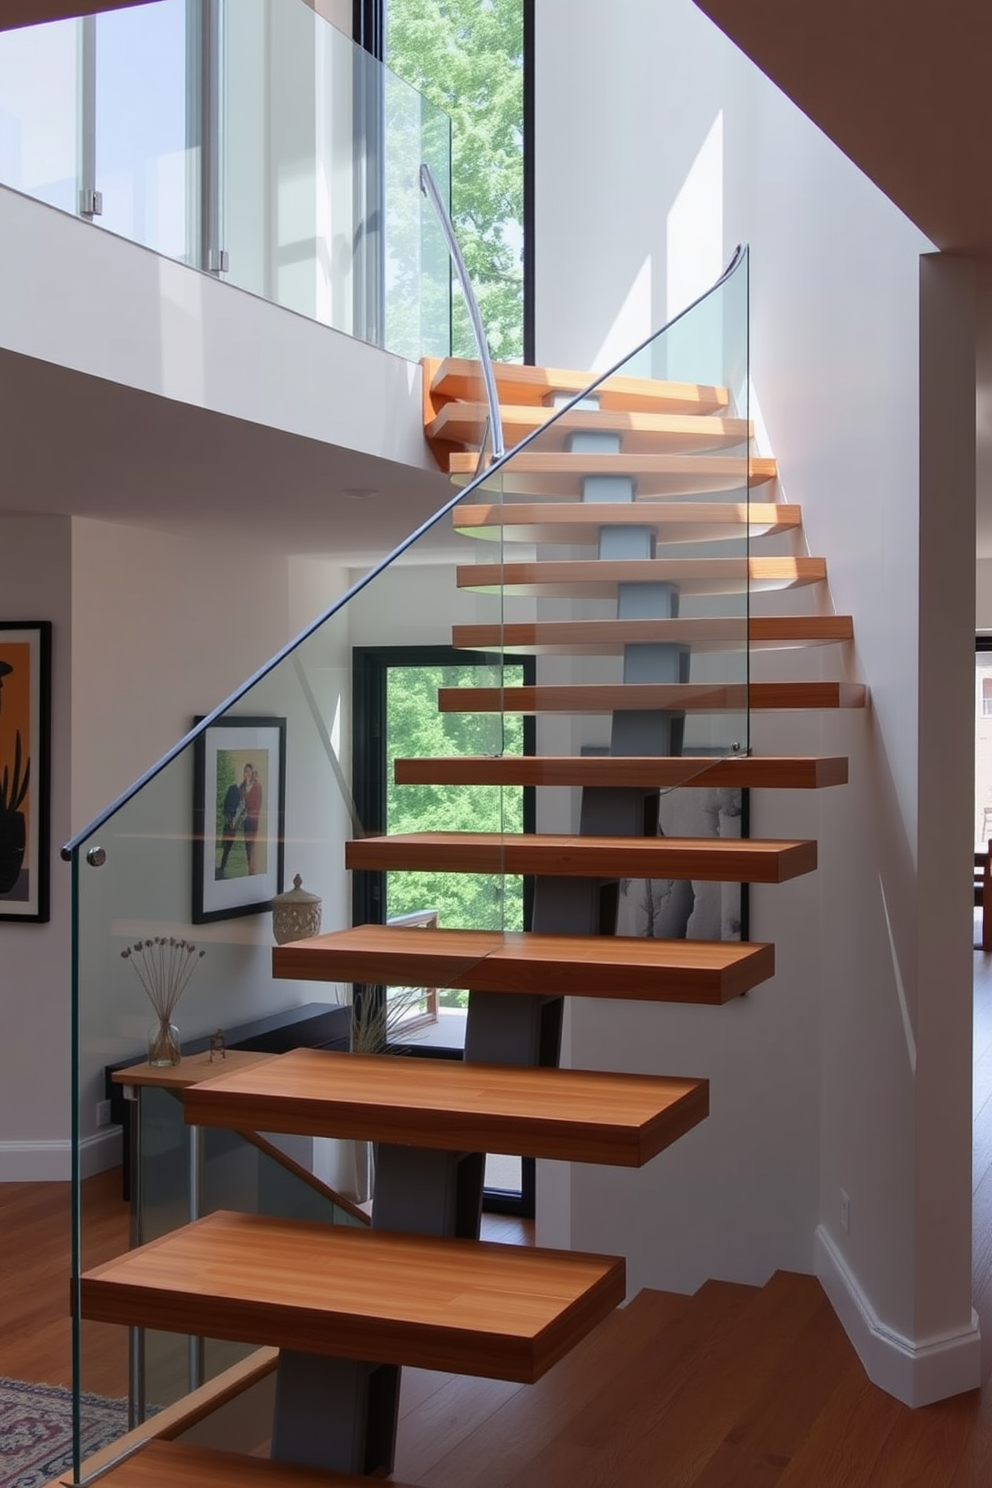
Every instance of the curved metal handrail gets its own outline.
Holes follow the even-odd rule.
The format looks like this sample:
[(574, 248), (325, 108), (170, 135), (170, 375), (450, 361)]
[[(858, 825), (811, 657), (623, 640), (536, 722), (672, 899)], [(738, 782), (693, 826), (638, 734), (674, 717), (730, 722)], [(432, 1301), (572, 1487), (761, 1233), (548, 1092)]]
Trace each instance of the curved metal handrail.
[(121, 809), (198, 737), (215, 724), (252, 689), (394, 562), (431, 530), (472, 492), (489, 480), (560, 418), (566, 415), (642, 350), (680, 321), (726, 282), (742, 261), (746, 245), (738, 244), (728, 265), (713, 285), (626, 355), (590, 382), (588, 386), (554, 411), (550, 418), (529, 433), (477, 475), (349, 588), (345, 593), (190, 730), (164, 755), (83, 829), (74, 835), (61, 849), (61, 859), (70, 862), (74, 852)]
[(505, 451), (504, 441), (492, 359), (479, 308), (450, 217), (439, 193), (429, 166), (425, 162), (420, 168), (421, 191), (430, 199), (437, 216), (461, 285), (478, 345), (490, 416), (494, 460), (500, 459)]

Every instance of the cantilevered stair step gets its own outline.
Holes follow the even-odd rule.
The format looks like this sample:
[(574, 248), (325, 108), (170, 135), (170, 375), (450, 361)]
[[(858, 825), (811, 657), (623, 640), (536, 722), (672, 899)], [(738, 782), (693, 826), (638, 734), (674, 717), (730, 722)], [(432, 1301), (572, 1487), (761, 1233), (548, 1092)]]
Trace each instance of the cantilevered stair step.
[(452, 515), (455, 528), (466, 535), (492, 540), (581, 545), (597, 545), (601, 526), (632, 526), (650, 528), (670, 541), (687, 542), (751, 538), (797, 530), (802, 525), (801, 508), (795, 504), (768, 502), (713, 502), (636, 499), (629, 502), (543, 502), (509, 501), (505, 503), (467, 504), (456, 507)]
[(352, 870), (424, 871), (481, 874), (531, 874), (556, 877), (674, 879), (722, 882), (779, 883), (815, 870), (817, 858), (815, 841), (703, 838), (557, 835), (524, 833), (444, 833), (440, 832), (367, 837), (346, 842), (345, 867)]
[(396, 785), (470, 785), (639, 787), (665, 789), (674, 787), (815, 789), (848, 783), (848, 761), (845, 757), (701, 756), (503, 756), (395, 759), (394, 774)]
[[(620, 434), (625, 453), (680, 453), (721, 449), (746, 444), (754, 431), (747, 421), (739, 418), (656, 412), (643, 412), (577, 408), (557, 417), (534, 446), (542, 451), (566, 449), (569, 436), (578, 431)], [(488, 406), (483, 402), (458, 401), (446, 404), (424, 429), (428, 439), (441, 439), (478, 448), (485, 436), (489, 418)], [(504, 441), (508, 448), (546, 424), (555, 410), (531, 405), (500, 405)]]
[[(601, 380), (595, 391), (601, 407), (629, 411), (713, 414), (724, 413), (730, 401), (725, 388), (618, 375)], [(585, 391), (595, 377), (595, 373), (579, 370), (497, 363), (493, 367), (500, 402), (544, 406), (556, 394), (574, 396)], [(482, 372), (478, 361), (451, 357), (443, 360), (424, 359), (425, 380), (433, 397), (477, 401), (482, 395)]]
[[(336, 1473), (173, 1441), (153, 1440), (139, 1451), (100, 1476), (99, 1482), (113, 1488), (367, 1488), (371, 1480), (366, 1476)], [(390, 1478), (391, 1488), (404, 1487)]]
[(368, 1140), (419, 1147), (502, 1153), (639, 1168), (708, 1115), (708, 1083), (704, 1080), (541, 1068), (518, 1068), (301, 1049), (265, 1060), (250, 1070), (221, 1074), (186, 1091), (185, 1120), (196, 1125)]
[[(491, 485), (505, 492), (544, 496), (579, 497), (584, 477), (595, 475), (626, 476), (637, 482), (638, 496), (670, 496), (744, 489), (774, 481), (778, 472), (774, 458), (711, 454), (618, 453), (612, 454), (545, 452), (528, 447), (513, 456), (512, 460), (493, 474), (483, 487)], [(465, 484), (477, 476), (478, 453), (455, 451), (449, 457), (449, 472), (455, 484)]]
[(280, 978), (403, 986), (445, 986), (471, 990), (556, 996), (590, 996), (647, 1001), (720, 1005), (774, 975), (774, 948), (771, 944), (661, 940), (607, 936), (582, 936), (365, 925), (273, 948), (273, 975)]
[(542, 560), (460, 565), (455, 569), (458, 588), (551, 597), (616, 598), (619, 584), (668, 582), (678, 585), (683, 594), (724, 593), (786, 589), (825, 581), (826, 561), (816, 557), (712, 557), (687, 559), (662, 558), (618, 560)]
[(613, 1257), (395, 1234), (220, 1211), (83, 1274), (80, 1284), (81, 1315), (85, 1319), (280, 1347), (341, 1358), (379, 1361), (531, 1383), (543, 1374), (624, 1299), (624, 1261)]
[(456, 625), (451, 634), (455, 648), (536, 654), (621, 655), (627, 645), (669, 643), (688, 646), (694, 652), (772, 649), (836, 643), (853, 639), (853, 617), (841, 615), (798, 615), (746, 616), (734, 617), (706, 617), (636, 620), (621, 619), (551, 621)]
[(861, 708), (866, 704), (867, 690), (864, 684), (825, 682), (754, 682), (748, 684), (605, 684), (517, 686), (502, 688), (441, 688), (437, 696), (441, 713), (544, 713), (557, 712), (597, 714), (618, 711), (666, 710), (704, 712)]

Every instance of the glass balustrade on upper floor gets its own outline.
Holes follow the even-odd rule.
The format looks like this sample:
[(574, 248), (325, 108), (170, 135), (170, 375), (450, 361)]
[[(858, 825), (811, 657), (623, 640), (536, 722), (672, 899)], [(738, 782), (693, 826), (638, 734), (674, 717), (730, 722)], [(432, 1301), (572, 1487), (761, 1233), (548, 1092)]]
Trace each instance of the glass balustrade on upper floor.
[(411, 359), (447, 353), (450, 341), (451, 281), (445, 240), (419, 185), (420, 165), (428, 162), (445, 202), (450, 199), (450, 120), (302, 0), (159, 0), (155, 3), (0, 33), (0, 183), (307, 317)]

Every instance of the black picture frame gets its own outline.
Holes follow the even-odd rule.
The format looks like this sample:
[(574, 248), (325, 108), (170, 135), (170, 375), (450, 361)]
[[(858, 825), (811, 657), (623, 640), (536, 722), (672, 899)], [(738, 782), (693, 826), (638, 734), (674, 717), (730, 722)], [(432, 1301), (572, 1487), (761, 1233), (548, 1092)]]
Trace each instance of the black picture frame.
[(201, 924), (267, 912), (283, 888), (285, 840), (286, 718), (228, 715), (202, 732), (194, 742), (192, 923)]
[(0, 922), (46, 923), (50, 918), (50, 853), (51, 621), (0, 621)]

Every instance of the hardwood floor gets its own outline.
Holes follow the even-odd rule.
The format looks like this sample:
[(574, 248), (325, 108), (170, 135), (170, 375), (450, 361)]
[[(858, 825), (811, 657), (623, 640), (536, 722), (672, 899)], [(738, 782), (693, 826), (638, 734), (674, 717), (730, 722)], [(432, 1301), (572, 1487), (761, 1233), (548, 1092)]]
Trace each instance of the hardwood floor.
[[(781, 1273), (762, 1291), (712, 1281), (692, 1298), (647, 1292), (609, 1320), (534, 1387), (409, 1369), (404, 1372), (396, 1478), (420, 1488), (986, 1488), (992, 1480), (992, 955), (975, 954), (974, 1069), (974, 1300), (984, 1339), (983, 1389), (913, 1412), (870, 1385), (816, 1281)], [(69, 1198), (66, 1184), (0, 1185), (0, 1232), (5, 1263), (0, 1269), (0, 1374), (39, 1382), (68, 1383), (71, 1357), (67, 1308)], [(114, 1174), (105, 1174), (87, 1184), (88, 1263), (114, 1254), (127, 1244), (127, 1217)], [(87, 1340), (87, 1388), (120, 1395), (124, 1389), (119, 1329)], [(532, 1244), (532, 1226), (491, 1217), (486, 1238)]]

